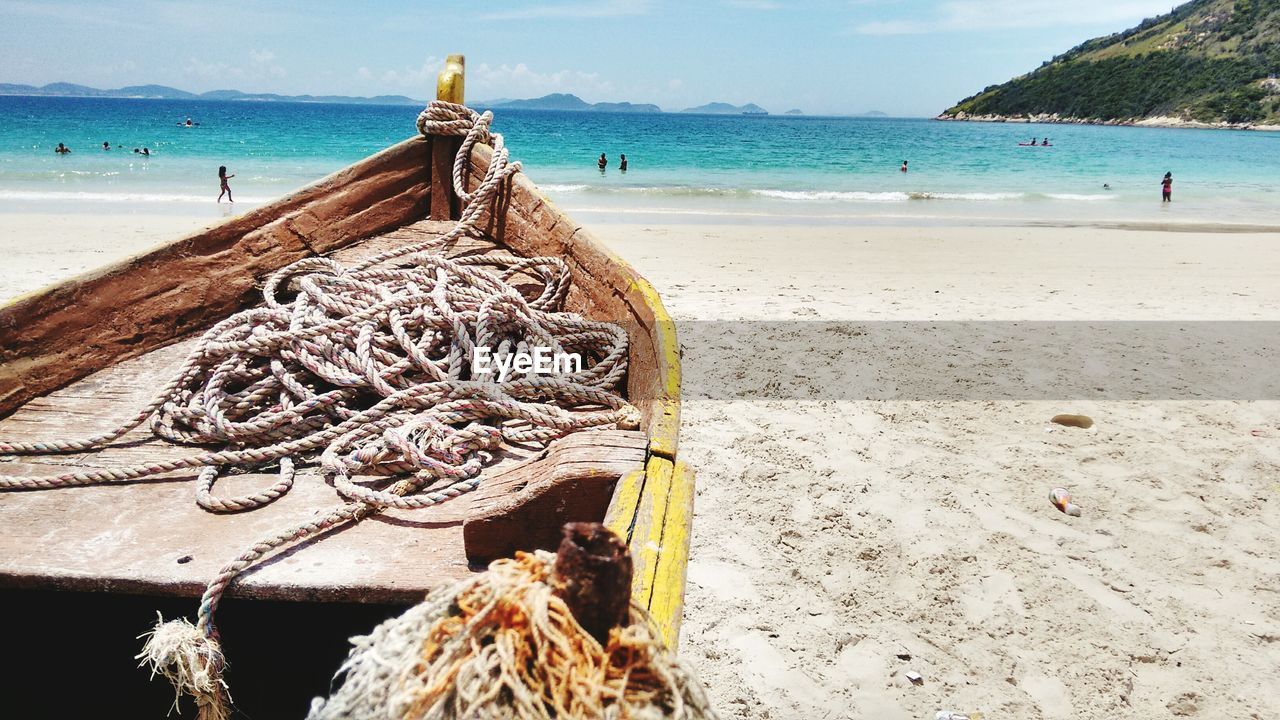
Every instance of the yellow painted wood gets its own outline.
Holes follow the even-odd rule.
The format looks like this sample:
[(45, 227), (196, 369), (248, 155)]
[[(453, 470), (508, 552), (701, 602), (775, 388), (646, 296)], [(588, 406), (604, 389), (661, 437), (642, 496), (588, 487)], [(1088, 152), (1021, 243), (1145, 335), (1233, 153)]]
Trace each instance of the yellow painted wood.
[(668, 647), (677, 649), (683, 612), (686, 580), (689, 555), (694, 504), (695, 478), (693, 471), (684, 462), (675, 462), (666, 512), (662, 524), (662, 533), (649, 610)]
[(677, 452), (680, 421), (680, 395), (681, 381), (680, 350), (674, 321), (667, 312), (657, 292), (649, 282), (641, 277), (632, 282), (632, 289), (639, 294), (654, 316), (654, 331), (661, 359), (659, 368), (661, 391), (656, 399), (658, 408), (649, 427), (650, 453), (674, 460)]
[(646, 480), (638, 511), (629, 542), (633, 563), (632, 595), (642, 607), (648, 607), (653, 594), (658, 562), (662, 547), (663, 524), (667, 513), (674, 467), (670, 460), (657, 456), (651, 456), (646, 465)]
[(628, 473), (619, 479), (605, 517), (605, 525), (626, 542), (630, 542), (633, 527), (635, 523), (646, 478), (646, 470), (640, 469)]
[(443, 101), (459, 104), (463, 104), (465, 95), (464, 89), (465, 59), (462, 54), (448, 55), (444, 69), (439, 73), (437, 83), (437, 99)]

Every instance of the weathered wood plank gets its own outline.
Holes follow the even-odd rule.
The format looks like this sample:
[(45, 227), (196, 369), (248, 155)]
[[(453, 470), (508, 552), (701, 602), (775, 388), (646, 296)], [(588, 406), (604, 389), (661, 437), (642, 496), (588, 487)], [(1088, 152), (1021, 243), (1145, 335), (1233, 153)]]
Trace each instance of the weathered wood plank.
[(463, 138), (451, 136), (433, 136), (429, 139), (431, 143), (431, 175), (433, 182), (430, 198), (430, 217), (434, 220), (442, 220), (457, 219), (460, 215), (459, 201), (453, 188), (452, 177), (453, 164)]
[(643, 434), (637, 431), (612, 430), (578, 433), (564, 438), (537, 458), (514, 471), (495, 474), (488, 479), (485, 489), (473, 493), (471, 514), (463, 525), (467, 557), (474, 563), (486, 563), (500, 557), (510, 557), (516, 550), (555, 549), (561, 540), (560, 528), (568, 521), (601, 521), (617, 480), (626, 473), (643, 467), (646, 444)]
[[(300, 470), (293, 491), (271, 505), (239, 515), (213, 515), (194, 504), (195, 470), (174, 472), (162, 477), (128, 484), (0, 494), (0, 587), (16, 587), (113, 591), (196, 596), (221, 566), (256, 541), (339, 506), (343, 502), (312, 467)], [(468, 496), (420, 511), (389, 511), (273, 558), (238, 581), (233, 594), (242, 597), (360, 602), (409, 602), (440, 582), (462, 577), (473, 569), (466, 560), (463, 521), (479, 512), (496, 519), (495, 506), (505, 494), (564, 480), (613, 478), (643, 462), (645, 439), (639, 431), (584, 432), (567, 437), (526, 459), (514, 452), (486, 470), (488, 481), (475, 497)], [(41, 456), (3, 463), (4, 473), (52, 475), (88, 466), (64, 456)], [(113, 448), (101, 453), (74, 456), (96, 461), (91, 466), (113, 467), (130, 464), (112, 456), (127, 449), (130, 460), (158, 458), (158, 451), (190, 452), (161, 443), (143, 448)], [(276, 477), (265, 472), (223, 477), (215, 491), (222, 496), (239, 495), (271, 484)], [(612, 485), (611, 480), (592, 517), (600, 519)], [(0, 435), (11, 438), (11, 419), (0, 422)]]
[(684, 596), (690, 548), (695, 489), (695, 477), (693, 471), (683, 462), (675, 462), (667, 511), (663, 521), (663, 529), (648, 608), (669, 648), (677, 649), (684, 606)]

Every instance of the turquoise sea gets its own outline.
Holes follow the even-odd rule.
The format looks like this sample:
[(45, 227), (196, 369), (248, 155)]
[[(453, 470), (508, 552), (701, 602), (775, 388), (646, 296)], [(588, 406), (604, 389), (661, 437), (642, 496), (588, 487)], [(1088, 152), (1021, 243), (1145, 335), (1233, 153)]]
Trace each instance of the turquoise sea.
[[(1049, 125), (950, 123), (929, 120), (776, 116), (721, 116), (499, 111), (494, 124), (532, 179), (563, 206), (591, 221), (627, 220), (641, 215), (666, 216), (669, 221), (815, 219), (825, 222), (1035, 222), (1114, 221), (1215, 222), (1280, 225), (1280, 133)], [(238, 211), (270, 200), (413, 134), (417, 109), (410, 107), (284, 103), (13, 97), (0, 97), (0, 211), (213, 212), (219, 164), (228, 166)], [(1174, 173), (1175, 203), (1162, 207), (1158, 183), (1166, 170)], [(1033, 136), (1051, 138), (1052, 147), (1019, 147)], [(602, 151), (610, 158), (609, 170), (600, 174), (595, 161)], [(628, 155), (629, 172), (618, 172), (618, 154)], [(74, 151), (62, 157), (52, 151), (61, 141)], [(134, 147), (151, 149), (148, 159), (132, 152)], [(909, 160), (909, 173), (898, 171), (903, 160)]]

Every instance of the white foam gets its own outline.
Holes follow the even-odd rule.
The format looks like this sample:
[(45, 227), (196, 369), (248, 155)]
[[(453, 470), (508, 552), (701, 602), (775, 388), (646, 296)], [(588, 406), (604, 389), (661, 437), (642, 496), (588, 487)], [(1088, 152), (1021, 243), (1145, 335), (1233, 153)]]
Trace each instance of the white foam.
[(1056, 200), (1081, 201), (1107, 201), (1114, 200), (1117, 196), (1113, 194), (1080, 194), (1058, 193), (1051, 193), (1046, 196)]
[(759, 196), (776, 199), (796, 201), (840, 201), (863, 202), (903, 202), (909, 200), (910, 196), (906, 193), (898, 192), (868, 192), (854, 191), (850, 192), (834, 191), (799, 191), (777, 190), (760, 190), (755, 191)]
[(971, 201), (996, 201), (1021, 199), (1027, 196), (1023, 193), (1012, 192), (977, 193), (921, 192), (923, 193), (912, 193), (912, 199), (929, 199)]

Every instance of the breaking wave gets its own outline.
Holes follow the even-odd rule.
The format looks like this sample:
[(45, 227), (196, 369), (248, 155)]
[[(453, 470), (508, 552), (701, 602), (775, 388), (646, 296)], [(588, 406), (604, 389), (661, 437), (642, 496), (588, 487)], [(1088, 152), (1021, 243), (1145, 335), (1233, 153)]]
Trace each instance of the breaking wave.
[(642, 196), (676, 198), (725, 198), (762, 199), (797, 202), (840, 203), (902, 203), (916, 201), (988, 202), (1040, 200), (1083, 201), (1103, 201), (1117, 199), (1115, 194), (1091, 194), (1003, 192), (884, 191), (789, 190), (779, 189), (756, 189), (686, 186), (613, 186), (582, 184), (545, 184), (540, 187), (548, 193), (563, 195), (583, 194), (617, 196)]

